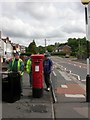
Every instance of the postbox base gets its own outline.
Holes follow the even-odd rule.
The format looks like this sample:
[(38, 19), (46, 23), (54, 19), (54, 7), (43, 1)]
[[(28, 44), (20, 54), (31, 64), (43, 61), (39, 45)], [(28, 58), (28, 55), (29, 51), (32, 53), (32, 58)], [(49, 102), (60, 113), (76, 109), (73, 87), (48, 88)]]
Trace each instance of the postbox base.
[(32, 96), (35, 98), (39, 98), (43, 96), (43, 88), (32, 88)]

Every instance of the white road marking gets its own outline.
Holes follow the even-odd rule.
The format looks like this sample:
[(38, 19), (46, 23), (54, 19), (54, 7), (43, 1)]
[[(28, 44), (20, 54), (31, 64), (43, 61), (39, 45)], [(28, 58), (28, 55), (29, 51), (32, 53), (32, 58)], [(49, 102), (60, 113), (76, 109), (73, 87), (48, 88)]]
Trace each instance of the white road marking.
[(82, 79), (84, 80), (80, 80), (82, 81), (86, 81), (86, 79)]
[(54, 76), (56, 77), (56, 73), (53, 71)]
[(67, 85), (61, 85), (62, 88), (68, 88)]
[(70, 74), (75, 77), (80, 81), (81, 80), (79, 75), (72, 73)]
[(68, 81), (73, 81), (66, 75), (67, 74), (63, 72), (58, 70), (60, 74), (64, 77), (64, 79)]
[(76, 64), (73, 65), (76, 66)]
[(65, 97), (69, 97), (76, 98), (84, 98), (86, 97), (82, 94), (65, 94)]

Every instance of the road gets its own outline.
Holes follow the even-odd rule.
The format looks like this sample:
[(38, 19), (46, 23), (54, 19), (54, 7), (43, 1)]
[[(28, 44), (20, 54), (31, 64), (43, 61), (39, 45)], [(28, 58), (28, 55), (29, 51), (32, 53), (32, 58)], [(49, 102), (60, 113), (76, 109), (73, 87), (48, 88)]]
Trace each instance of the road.
[[(83, 68), (85, 67), (84, 64), (77, 63), (68, 59), (65, 59), (57, 57), (52, 57), (53, 62), (54, 64), (53, 73), (51, 77), (54, 90), (55, 90), (56, 103), (54, 104), (54, 108), (55, 118), (88, 118), (88, 104), (86, 102), (86, 97), (85, 86), (85, 82), (81, 81), (73, 77), (72, 77), (70, 73), (66, 72), (66, 68), (67, 69), (71, 70), (75, 75), (78, 71), (79, 75), (82, 75), (81, 72), (82, 69), (83, 73), (86, 68)], [(84, 74), (82, 78), (86, 77), (84, 76)], [(78, 67), (81, 65), (82, 67)], [(74, 65), (75, 64), (77, 65)]]
[(61, 65), (62, 66), (68, 70), (69, 70), (73, 73), (79, 76), (80, 76), (80, 80), (83, 82), (85, 82), (87, 72), (87, 68), (86, 64), (78, 62), (75, 61), (68, 58), (67, 60), (67, 58), (53, 57), (52, 58), (55, 64), (56, 62), (57, 65)]

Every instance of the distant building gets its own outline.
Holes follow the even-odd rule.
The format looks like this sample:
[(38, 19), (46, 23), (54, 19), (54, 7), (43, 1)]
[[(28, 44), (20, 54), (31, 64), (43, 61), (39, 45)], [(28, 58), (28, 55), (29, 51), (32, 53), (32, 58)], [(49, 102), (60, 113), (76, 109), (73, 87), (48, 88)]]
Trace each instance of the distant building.
[(25, 53), (26, 51), (26, 47), (22, 45), (20, 47), (21, 53)]
[(12, 43), (13, 49), (13, 51), (16, 51), (20, 53), (21, 55), (21, 53), (25, 53), (25, 49), (26, 47), (25, 46), (14, 43)]
[(20, 53), (25, 53), (25, 49), (26, 47), (25, 46), (14, 43), (12, 43), (10, 39), (8, 38), (10, 37), (2, 38), (1, 37), (1, 30), (0, 33), (0, 62), (4, 62), (4, 61), (9, 59), (13, 57), (13, 52), (15, 51), (16, 53), (16, 51)]
[(71, 51), (71, 47), (67, 45), (63, 45), (61, 46), (56, 48), (56, 49), (53, 51), (57, 53), (58, 52), (63, 52), (69, 55), (70, 55)]
[(13, 49), (13, 53), (15, 51), (19, 53), (21, 53), (20, 46), (19, 44), (13, 43), (12, 42)]
[(13, 57), (13, 53), (12, 55), (13, 51), (13, 47), (10, 40), (9, 41), (9, 37), (3, 39), (2, 37), (3, 46), (2, 44), (3, 52), (3, 58), (7, 60), (8, 59)]
[(65, 47), (64, 45), (62, 49), (65, 54), (66, 52), (66, 55), (70, 55), (71, 51), (71, 47), (67, 45), (65, 45)]

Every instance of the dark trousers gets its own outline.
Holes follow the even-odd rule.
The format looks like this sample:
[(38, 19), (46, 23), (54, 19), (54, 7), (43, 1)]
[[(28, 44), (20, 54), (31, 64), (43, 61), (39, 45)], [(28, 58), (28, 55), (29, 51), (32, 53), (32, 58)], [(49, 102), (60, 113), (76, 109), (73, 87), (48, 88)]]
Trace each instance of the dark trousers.
[(47, 88), (51, 86), (50, 78), (50, 74), (44, 73), (44, 77), (45, 83), (47, 87)]
[(21, 90), (21, 94), (23, 91), (23, 79), (21, 75), (20, 78), (20, 82)]
[(30, 71), (29, 76), (30, 88), (32, 85), (32, 71), (31, 73)]

